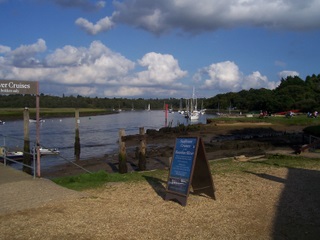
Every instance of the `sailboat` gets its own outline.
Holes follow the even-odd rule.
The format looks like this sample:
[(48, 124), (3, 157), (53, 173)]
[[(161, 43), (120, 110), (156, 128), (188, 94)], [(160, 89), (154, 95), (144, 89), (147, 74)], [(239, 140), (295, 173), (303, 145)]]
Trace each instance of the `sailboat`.
[(148, 104), (148, 109), (147, 107), (146, 111), (151, 111), (151, 107), (150, 104)]
[(190, 99), (191, 104), (190, 108), (189, 119), (192, 120), (198, 120), (200, 116), (200, 112), (197, 109), (197, 98), (195, 96), (195, 90), (193, 87), (193, 93), (191, 101)]

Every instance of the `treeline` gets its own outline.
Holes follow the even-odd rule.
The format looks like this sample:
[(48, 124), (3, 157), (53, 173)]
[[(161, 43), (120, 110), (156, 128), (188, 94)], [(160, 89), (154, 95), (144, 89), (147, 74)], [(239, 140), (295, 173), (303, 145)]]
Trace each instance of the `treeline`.
[(280, 84), (276, 89), (272, 90), (262, 88), (258, 89), (243, 90), (236, 93), (217, 94), (216, 96), (206, 100), (206, 107), (213, 109), (236, 109), (244, 111), (267, 111), (270, 113), (284, 112), (290, 110), (299, 110), (303, 112), (311, 112), (320, 110), (320, 74), (318, 75), (307, 76), (305, 80), (303, 80), (297, 76), (293, 77), (287, 77), (286, 79), (282, 79)]
[[(237, 93), (231, 92), (223, 94), (219, 94), (211, 98), (203, 99), (198, 99), (198, 108), (203, 107), (209, 109), (214, 109), (217, 111), (237, 110), (245, 112), (260, 111), (267, 111), (272, 113), (298, 109), (304, 112), (320, 111), (320, 75), (316, 75), (308, 76), (303, 80), (297, 76), (293, 77), (289, 77), (281, 80), (281, 84), (276, 89), (272, 90), (262, 88), (258, 89), (243, 90)], [(164, 103), (175, 109), (179, 109), (181, 102), (185, 107), (185, 100), (177, 98), (159, 99), (146, 99), (140, 98), (136, 99), (120, 98), (106, 98), (75, 96), (64, 96), (60, 97), (40, 94), (40, 107), (45, 108), (96, 108), (112, 110), (122, 109), (124, 110), (131, 109), (142, 110), (146, 109), (150, 103), (151, 109), (164, 109)], [(0, 108), (25, 108), (23, 107), (35, 108), (36, 103), (35, 96), (29, 95), (0, 95)]]
[[(164, 104), (169, 104), (169, 108), (171, 106), (176, 109), (180, 107), (180, 99), (168, 98), (170, 99), (146, 99), (140, 98), (136, 99), (120, 98), (99, 98), (97, 97), (93, 98), (89, 97), (77, 96), (62, 96), (62, 97), (40, 94), (40, 107), (45, 108), (95, 108), (111, 110), (115, 109), (116, 110), (120, 109), (125, 110), (133, 109), (138, 110), (143, 110), (147, 109), (149, 104), (153, 110), (160, 109), (164, 109)], [(35, 96), (29, 95), (0, 95), (0, 108), (22, 108), (26, 107), (31, 108), (36, 108), (36, 100)]]

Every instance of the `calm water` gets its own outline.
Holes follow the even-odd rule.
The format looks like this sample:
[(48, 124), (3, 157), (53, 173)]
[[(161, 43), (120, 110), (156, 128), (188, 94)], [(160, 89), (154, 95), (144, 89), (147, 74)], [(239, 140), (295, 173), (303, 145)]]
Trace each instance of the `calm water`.
[[(118, 149), (118, 133), (121, 128), (125, 129), (126, 135), (134, 134), (138, 134), (140, 126), (146, 129), (158, 129), (165, 126), (165, 113), (162, 111), (125, 111), (117, 114), (89, 117), (80, 117), (80, 135), (81, 151), (80, 158), (83, 159), (96, 156), (101, 156), (108, 154), (116, 153)], [(47, 119), (40, 127), (40, 143), (43, 147), (52, 148), (58, 148), (60, 152), (60, 156), (46, 156), (41, 158), (41, 167), (46, 168), (58, 164), (65, 163), (66, 159), (70, 161), (74, 160), (75, 124), (75, 118), (67, 118), (55, 119)], [(17, 121), (9, 121), (0, 126), (0, 145), (7, 145), (11, 150), (18, 149), (23, 149), (23, 120)], [(180, 124), (206, 123), (206, 118), (211, 118), (215, 116), (206, 114), (201, 116), (199, 120), (191, 122), (178, 112), (168, 114), (168, 124), (172, 124), (172, 126), (176, 126)], [(36, 124), (30, 122), (30, 134), (31, 146), (32, 148), (36, 140)]]

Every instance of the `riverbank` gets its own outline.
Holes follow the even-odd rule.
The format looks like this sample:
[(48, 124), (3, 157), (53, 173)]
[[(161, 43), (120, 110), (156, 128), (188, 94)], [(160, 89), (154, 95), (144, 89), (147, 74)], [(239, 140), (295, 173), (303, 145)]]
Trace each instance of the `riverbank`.
[[(237, 156), (243, 156), (247, 157), (262, 156), (271, 153), (294, 154), (295, 148), (306, 140), (302, 130), (306, 126), (293, 126), (260, 122), (258, 123), (218, 123), (199, 125), (199, 128), (194, 127), (192, 131), (170, 132), (171, 131), (162, 132), (154, 132), (146, 134), (147, 148), (146, 158), (147, 162), (147, 170), (160, 169), (167, 169), (169, 166), (169, 160), (172, 156), (176, 137), (183, 136), (200, 136), (204, 142), (206, 151), (207, 159), (211, 161), (224, 158), (233, 158)], [(68, 163), (53, 167), (48, 170), (42, 171), (42, 177), (51, 178), (65, 176), (70, 176), (86, 172), (82, 168), (92, 172), (103, 170), (111, 173), (118, 172), (118, 155), (115, 151), (115, 153), (94, 158), (80, 160), (74, 164)], [(136, 156), (136, 149), (139, 145), (139, 141), (133, 136), (129, 136), (126, 142), (127, 152), (127, 160), (128, 172), (137, 171), (138, 165), (138, 160)]]
[[(59, 118), (74, 117), (75, 115), (75, 108), (41, 108), (41, 116), (39, 116), (43, 119), (50, 118)], [(0, 120), (5, 121), (19, 120), (23, 120), (23, 113), (24, 109), (14, 108), (0, 108)], [(117, 112), (110, 110), (103, 109), (87, 108), (79, 108), (80, 115), (83, 117), (86, 116), (94, 116), (112, 114), (116, 114)], [(31, 118), (36, 118), (36, 108), (29, 108), (30, 119)]]

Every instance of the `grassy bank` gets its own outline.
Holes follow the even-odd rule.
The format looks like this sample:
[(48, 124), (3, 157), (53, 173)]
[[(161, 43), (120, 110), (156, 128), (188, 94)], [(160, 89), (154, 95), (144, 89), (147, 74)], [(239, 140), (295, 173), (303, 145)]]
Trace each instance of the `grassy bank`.
[[(299, 156), (294, 156), (272, 155), (267, 160), (242, 162), (238, 162), (231, 159), (210, 162), (210, 168), (213, 175), (236, 174), (247, 174), (253, 171), (257, 171), (262, 172), (267, 169), (276, 168), (316, 169), (320, 170), (320, 160), (318, 159), (307, 158)], [(65, 187), (76, 190), (81, 190), (100, 187), (107, 183), (114, 182), (125, 182), (148, 181), (160, 181), (164, 183), (167, 181), (168, 171), (164, 170), (155, 170), (153, 171), (128, 173), (124, 174), (114, 173), (108, 173), (104, 171), (100, 171), (96, 173), (65, 177), (57, 178), (53, 179), (54, 182)]]
[[(73, 108), (41, 108), (40, 111), (40, 117), (44, 119), (47, 118), (55, 118), (70, 117), (74, 117), (75, 115), (75, 109)], [(0, 119), (2, 120), (23, 119), (23, 108), (0, 108)], [(102, 115), (115, 113), (113, 112), (105, 109), (83, 108), (79, 108), (80, 116), (89, 116)], [(29, 108), (30, 118), (35, 118), (36, 116), (36, 109), (34, 108)]]
[(258, 115), (256, 115), (252, 117), (239, 116), (233, 117), (224, 117), (224, 116), (216, 118), (208, 119), (212, 123), (222, 123), (220, 122), (229, 123), (237, 123), (235, 122), (247, 123), (256, 122), (254, 123), (261, 122), (265, 122), (274, 124), (293, 125), (307, 126), (314, 125), (319, 125), (320, 123), (320, 118), (310, 118), (305, 115), (297, 115), (291, 118), (288, 118), (284, 116), (270, 116), (262, 118), (261, 117), (260, 119)]

